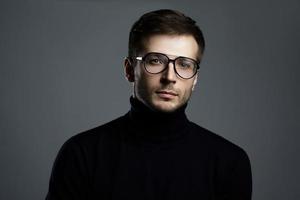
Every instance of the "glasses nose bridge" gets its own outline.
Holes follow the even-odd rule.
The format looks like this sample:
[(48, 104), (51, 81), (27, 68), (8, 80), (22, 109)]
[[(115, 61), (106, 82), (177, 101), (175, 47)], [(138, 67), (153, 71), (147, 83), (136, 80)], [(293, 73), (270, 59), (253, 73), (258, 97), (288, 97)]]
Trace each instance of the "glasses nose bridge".
[(173, 65), (173, 67), (176, 73), (175, 67), (175, 63), (176, 59), (171, 59), (168, 57), (167, 56), (168, 60), (168, 61), (165, 67), (168, 68), (168, 67), (171, 62)]
[[(175, 76), (177, 76), (177, 72), (175, 67), (175, 63), (176, 59), (170, 59), (170, 58), (166, 56), (168, 60), (167, 61), (167, 62), (163, 71), (163, 73), (166, 73), (169, 78), (170, 76), (170, 74), (171, 76), (172, 78), (175, 74)], [(170, 71), (169, 64), (172, 63), (173, 65), (173, 70)], [(172, 74), (173, 74), (172, 76), (171, 74)]]

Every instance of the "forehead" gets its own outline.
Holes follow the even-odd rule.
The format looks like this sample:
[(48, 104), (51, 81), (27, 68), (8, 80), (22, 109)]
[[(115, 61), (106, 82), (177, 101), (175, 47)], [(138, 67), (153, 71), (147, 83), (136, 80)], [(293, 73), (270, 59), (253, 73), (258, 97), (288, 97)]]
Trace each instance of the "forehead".
[(157, 52), (169, 55), (174, 58), (180, 56), (182, 56), (192, 58), (196, 60), (198, 57), (198, 45), (196, 41), (193, 36), (189, 35), (154, 35), (147, 38), (144, 42), (144, 47), (145, 53), (153, 52)]

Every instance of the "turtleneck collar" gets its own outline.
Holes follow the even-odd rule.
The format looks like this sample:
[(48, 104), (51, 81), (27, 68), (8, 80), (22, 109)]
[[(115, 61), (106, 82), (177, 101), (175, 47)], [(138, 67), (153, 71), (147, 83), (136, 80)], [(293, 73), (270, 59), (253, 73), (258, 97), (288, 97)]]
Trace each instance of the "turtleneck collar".
[(131, 108), (128, 114), (130, 123), (129, 124), (133, 134), (136, 138), (144, 140), (149, 141), (161, 142), (178, 138), (186, 134), (189, 123), (185, 113), (185, 110), (187, 106), (187, 103), (182, 106), (176, 110), (172, 112), (165, 112), (155, 111), (151, 109), (145, 105), (140, 101), (138, 99), (131, 96), (130, 99)]

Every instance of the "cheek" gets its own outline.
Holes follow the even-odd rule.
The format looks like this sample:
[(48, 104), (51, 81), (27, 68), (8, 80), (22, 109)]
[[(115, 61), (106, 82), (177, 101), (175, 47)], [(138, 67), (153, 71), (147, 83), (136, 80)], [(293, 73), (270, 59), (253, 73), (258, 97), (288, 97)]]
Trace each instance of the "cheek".
[(186, 86), (185, 84), (184, 91), (181, 92), (183, 92), (182, 97), (184, 100), (190, 99), (188, 98), (190, 97), (192, 92), (193, 82), (189, 82)]
[(148, 89), (146, 90), (154, 90), (157, 86), (157, 85), (159, 82), (158, 76), (156, 75), (152, 75), (145, 72), (140, 74), (140, 80), (139, 82), (146, 88)]
[(141, 72), (142, 73), (137, 74), (135, 82), (136, 88), (138, 91), (140, 93), (144, 95), (149, 95), (153, 93), (157, 88), (156, 83), (159, 80), (156, 80), (156, 77), (154, 77), (145, 73)]

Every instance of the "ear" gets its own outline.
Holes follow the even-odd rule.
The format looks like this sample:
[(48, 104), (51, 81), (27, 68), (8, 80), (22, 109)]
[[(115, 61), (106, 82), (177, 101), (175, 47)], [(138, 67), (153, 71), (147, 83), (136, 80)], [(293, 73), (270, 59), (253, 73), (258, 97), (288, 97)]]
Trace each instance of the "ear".
[(198, 76), (198, 74), (196, 74), (194, 80), (193, 79), (192, 91), (193, 91), (197, 82)]
[(130, 58), (126, 57), (124, 60), (124, 70), (126, 78), (129, 82), (134, 82), (134, 67), (132, 61), (131, 62)]

